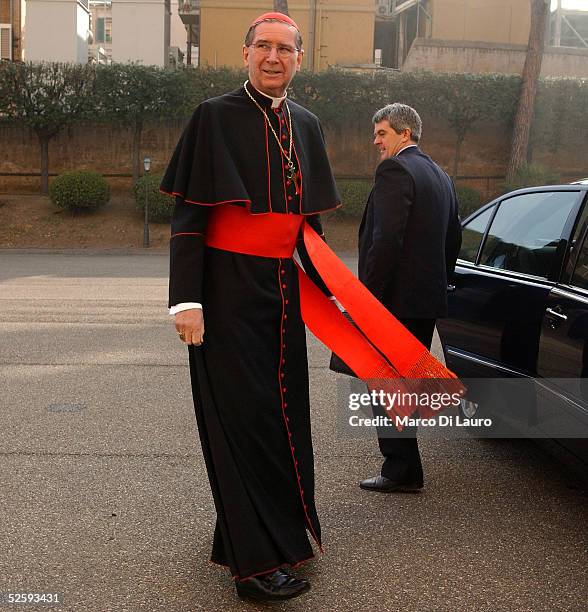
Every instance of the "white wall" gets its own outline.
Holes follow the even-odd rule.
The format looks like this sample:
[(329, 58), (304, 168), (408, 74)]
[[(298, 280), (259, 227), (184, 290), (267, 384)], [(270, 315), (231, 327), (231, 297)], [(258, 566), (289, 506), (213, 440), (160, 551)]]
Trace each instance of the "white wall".
[(89, 12), (79, 4), (76, 4), (77, 33), (76, 56), (76, 63), (87, 63), (88, 59), (88, 36), (90, 28), (89, 19)]
[(135, 62), (147, 65), (167, 66), (169, 62), (168, 52), (169, 36), (169, 13), (164, 0), (112, 0), (112, 62)]
[(86, 63), (88, 58), (87, 34), (89, 27), (89, 13), (74, 0), (27, 0), (26, 25), (26, 41), (25, 60), (30, 61), (50, 61), (80, 63)]
[(171, 30), (170, 45), (172, 46), (179, 47), (184, 53), (186, 52), (187, 34), (186, 29), (178, 13), (178, 0), (171, 0)]

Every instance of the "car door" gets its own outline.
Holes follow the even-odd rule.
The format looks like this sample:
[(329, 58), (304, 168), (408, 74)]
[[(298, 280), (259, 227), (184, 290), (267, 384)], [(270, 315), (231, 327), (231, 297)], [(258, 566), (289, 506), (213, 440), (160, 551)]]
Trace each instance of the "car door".
[(557, 188), (550, 190), (544, 188), (515, 192), (492, 203), (464, 223), (464, 239), (453, 281), (454, 290), (449, 293), (449, 318), (437, 322), (448, 366), (462, 377), (536, 376), (541, 326), (549, 294), (560, 274), (569, 236), (581, 201), (580, 190)]
[[(588, 436), (588, 203), (586, 203), (576, 228), (572, 249), (560, 282), (553, 287), (549, 294), (542, 323), (538, 363), (538, 373), (542, 378), (537, 381), (540, 400), (538, 407), (538, 425), (550, 438), (575, 438)], [(570, 441), (565, 442), (567, 446), (586, 449), (586, 443)]]

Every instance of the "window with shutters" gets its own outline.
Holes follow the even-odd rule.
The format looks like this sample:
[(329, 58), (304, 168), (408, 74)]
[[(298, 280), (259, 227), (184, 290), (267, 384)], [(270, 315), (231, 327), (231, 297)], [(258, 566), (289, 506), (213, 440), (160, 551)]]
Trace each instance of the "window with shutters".
[(105, 43), (105, 18), (98, 17), (96, 23), (96, 43)]
[(0, 24), (0, 59), (5, 60), (12, 60), (12, 28), (11, 24)]

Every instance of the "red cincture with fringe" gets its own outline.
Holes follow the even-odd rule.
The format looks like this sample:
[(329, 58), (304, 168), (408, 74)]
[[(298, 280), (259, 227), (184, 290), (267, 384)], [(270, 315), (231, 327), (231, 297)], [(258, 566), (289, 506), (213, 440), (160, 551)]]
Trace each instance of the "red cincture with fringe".
[[(316, 337), (341, 358), (371, 390), (464, 394), (465, 388), (453, 373), (442, 364), (373, 296), (308, 224), (303, 215), (271, 213), (253, 215), (244, 207), (223, 205), (215, 208), (210, 215), (205, 242), (208, 246), (249, 255), (277, 258), (291, 258), (300, 230), (312, 262), (325, 284), (347, 311), (357, 326), (352, 325), (342, 314), (337, 306), (322, 293), (298, 266), (301, 310), (304, 322)], [(415, 408), (411, 405), (395, 404), (391, 409), (399, 417), (410, 416)], [(419, 406), (419, 415), (425, 418), (438, 412), (426, 406)]]

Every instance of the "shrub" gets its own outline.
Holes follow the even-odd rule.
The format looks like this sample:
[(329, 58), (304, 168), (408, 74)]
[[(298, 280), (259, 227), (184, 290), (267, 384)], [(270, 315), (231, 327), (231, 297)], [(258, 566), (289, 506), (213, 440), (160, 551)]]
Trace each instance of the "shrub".
[(338, 190), (341, 196), (342, 206), (336, 212), (336, 216), (340, 218), (361, 218), (372, 186), (371, 181), (357, 179), (353, 180), (341, 180), (337, 181)]
[(458, 186), (456, 189), (459, 213), (462, 220), (464, 219), (480, 207), (482, 198), (480, 192), (468, 186)]
[(74, 212), (80, 210), (94, 210), (106, 204), (110, 198), (110, 188), (103, 176), (95, 172), (85, 171), (72, 171), (61, 174), (52, 181), (49, 188), (49, 195), (51, 202), (60, 208)]
[(133, 188), (135, 199), (138, 207), (143, 211), (145, 207), (146, 191), (148, 199), (149, 217), (151, 221), (163, 223), (170, 222), (175, 201), (173, 197), (159, 192), (159, 186), (162, 179), (162, 175), (155, 174), (141, 177), (135, 184)]
[(557, 184), (561, 181), (560, 175), (554, 171), (537, 164), (530, 164), (524, 163), (519, 169), (510, 183), (505, 183), (503, 187), (505, 192), (527, 187)]

